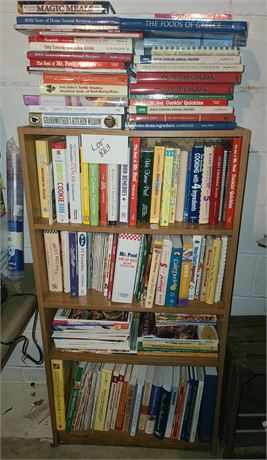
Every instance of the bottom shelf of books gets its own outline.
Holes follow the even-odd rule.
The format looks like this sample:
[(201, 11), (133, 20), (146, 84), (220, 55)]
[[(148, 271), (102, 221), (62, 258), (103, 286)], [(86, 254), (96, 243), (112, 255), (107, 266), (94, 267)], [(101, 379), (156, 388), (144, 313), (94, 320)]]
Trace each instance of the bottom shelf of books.
[(66, 443), (95, 443), (125, 445), (136, 445), (149, 447), (182, 448), (188, 446), (200, 449), (209, 449), (212, 438), (213, 425), (218, 377), (217, 367), (141, 365), (110, 362), (97, 362), (65, 361), (58, 359), (51, 359), (51, 366), (53, 385), (54, 411), (58, 441)]

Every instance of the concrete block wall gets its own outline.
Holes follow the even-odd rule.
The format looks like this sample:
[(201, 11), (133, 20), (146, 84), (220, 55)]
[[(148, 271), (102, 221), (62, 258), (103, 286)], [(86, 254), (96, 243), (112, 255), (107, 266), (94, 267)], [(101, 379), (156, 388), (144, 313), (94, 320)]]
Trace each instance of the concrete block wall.
[[(266, 109), (267, 102), (266, 73), (267, 75), (266, 50), (267, 22), (267, 0), (191, 0), (184, 2), (177, 0), (122, 0), (113, 0), (112, 3), (118, 14), (150, 15), (154, 12), (174, 12), (231, 13), (236, 20), (247, 20), (249, 24), (249, 30), (247, 47), (241, 51), (245, 72), (240, 86), (236, 87), (234, 101), (238, 124), (252, 130), (252, 135), (247, 180), (237, 263), (232, 310), (232, 314), (236, 315), (249, 314), (264, 314), (266, 303), (266, 268), (267, 254), (264, 249), (257, 246), (256, 240), (261, 238), (266, 229), (266, 191), (267, 169), (267, 125)], [(25, 36), (13, 30), (16, 14), (16, 0), (0, 0), (0, 9), (1, 31), (0, 39), (1, 53), (0, 96), (1, 106), (0, 125), (3, 131), (1, 138), (1, 146), (5, 145), (5, 141), (12, 136), (16, 137), (16, 126), (27, 124), (27, 109), (23, 106), (22, 94), (38, 94), (37, 85), (39, 80), (39, 76), (26, 74), (26, 58), (27, 44)], [(27, 223), (27, 217), (25, 215), (25, 261), (31, 261), (31, 251)], [(5, 155), (0, 155), (0, 169), (4, 172)], [(13, 367), (20, 366), (17, 360), (18, 356), (10, 361)]]

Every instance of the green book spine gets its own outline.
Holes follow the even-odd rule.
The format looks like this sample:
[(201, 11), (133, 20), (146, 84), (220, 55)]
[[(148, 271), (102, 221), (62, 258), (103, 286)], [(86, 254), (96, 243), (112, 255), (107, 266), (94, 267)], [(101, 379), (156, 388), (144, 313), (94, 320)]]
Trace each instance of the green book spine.
[(138, 201), (138, 205), (137, 218), (139, 222), (144, 222), (149, 223), (150, 215), (151, 192), (152, 188), (153, 161), (153, 151), (147, 150), (143, 150), (140, 154), (139, 182)]
[(90, 208), (90, 224), (93, 226), (98, 226), (99, 224), (99, 164), (91, 163), (89, 163), (89, 186)]
[(69, 402), (67, 414), (66, 428), (66, 432), (70, 432), (72, 428), (73, 418), (75, 410), (79, 392), (84, 366), (84, 365), (79, 364), (77, 367), (76, 371), (75, 380), (72, 390)]

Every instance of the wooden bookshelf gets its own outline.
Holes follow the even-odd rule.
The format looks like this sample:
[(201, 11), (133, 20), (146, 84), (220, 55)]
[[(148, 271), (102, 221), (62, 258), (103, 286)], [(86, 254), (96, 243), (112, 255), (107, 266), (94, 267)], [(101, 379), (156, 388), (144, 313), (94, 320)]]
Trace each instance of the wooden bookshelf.
[[(43, 343), (54, 444), (62, 443), (76, 443), (126, 445), (136, 445), (150, 447), (193, 449), (211, 449), (214, 453), (217, 443), (221, 395), (228, 326), (231, 304), (243, 200), (250, 139), (250, 131), (243, 128), (221, 131), (139, 131), (101, 130), (102, 134), (159, 139), (192, 139), (197, 138), (214, 139), (238, 137), (242, 138), (242, 144), (233, 229), (225, 229), (223, 224), (215, 225), (196, 225), (185, 223), (174, 224), (167, 227), (157, 227), (149, 225), (139, 225), (132, 227), (124, 225), (91, 227), (93, 226), (54, 223), (51, 227), (41, 216), (35, 155), (35, 139), (50, 135), (61, 135), (100, 134), (98, 130), (43, 128), (18, 127), (18, 131), (29, 226), (31, 241)], [(136, 355), (118, 354), (98, 354), (82, 351), (76, 352), (54, 349), (50, 335), (51, 323), (56, 309), (66, 306), (70, 308), (85, 309), (89, 308), (102, 310), (137, 311), (147, 311), (142, 303), (125, 304), (116, 304), (108, 301), (101, 295), (91, 290), (86, 296), (72, 299), (68, 294), (49, 294), (48, 289), (43, 233), (43, 230), (57, 230), (100, 232), (128, 232), (154, 234), (183, 234), (226, 235), (230, 237), (226, 263), (224, 282), (221, 301), (213, 305), (208, 305), (203, 302), (193, 301), (186, 307), (174, 307), (173, 312), (187, 313), (218, 314), (220, 343), (218, 355), (204, 354), (160, 354), (140, 353)], [(74, 432), (68, 433), (56, 430), (50, 361), (54, 358), (71, 361), (116, 362), (145, 364), (176, 365), (216, 366), (218, 370), (218, 386), (212, 443), (195, 443), (183, 442), (173, 439), (160, 441), (153, 436), (138, 433), (135, 437), (114, 431), (106, 432)], [(168, 312), (168, 307), (153, 307), (154, 312)]]

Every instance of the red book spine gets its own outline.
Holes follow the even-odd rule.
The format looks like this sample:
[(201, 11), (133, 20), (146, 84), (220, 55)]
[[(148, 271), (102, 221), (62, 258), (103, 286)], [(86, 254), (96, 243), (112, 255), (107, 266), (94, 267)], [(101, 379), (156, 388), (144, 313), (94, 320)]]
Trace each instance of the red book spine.
[(211, 122), (220, 122), (218, 121), (232, 122), (235, 120), (235, 116), (232, 114), (152, 114), (144, 115), (130, 114), (128, 118), (130, 122), (184, 122), (198, 122), (202, 121)]
[(68, 68), (91, 69), (109, 69), (124, 70), (124, 63), (120, 62), (102, 61), (99, 62), (95, 61), (81, 61), (75, 60), (45, 59), (30, 59), (30, 66), (34, 67), (38, 67), (43, 68), (41, 67), (62, 68)]
[(59, 72), (43, 72), (43, 83), (64, 84), (91, 84), (106, 85), (123, 86), (127, 86), (128, 82), (128, 75), (116, 74), (93, 74), (87, 73), (87, 74)]
[(183, 382), (180, 386), (179, 392), (177, 400), (176, 405), (175, 415), (172, 428), (172, 432), (171, 437), (177, 438), (178, 434), (179, 425), (179, 421), (181, 416), (182, 407), (185, 391), (185, 385)]
[(222, 177), (223, 161), (224, 150), (222, 145), (216, 144), (214, 149), (214, 153), (212, 173), (211, 194), (210, 202), (209, 219), (209, 224), (213, 225), (218, 223), (220, 200), (221, 181)]
[(127, 391), (128, 385), (128, 381), (124, 381), (122, 385), (122, 389), (119, 407), (118, 410), (118, 412), (116, 424), (116, 429), (118, 430), (122, 430), (124, 415), (125, 408), (126, 402)]
[(226, 199), (226, 207), (225, 224), (225, 228), (233, 228), (234, 213), (236, 197), (237, 189), (238, 177), (240, 160), (241, 150), (241, 138), (233, 138), (232, 143), (232, 149), (230, 167), (230, 173), (229, 182)]
[(131, 54), (114, 54), (100, 53), (78, 52), (66, 52), (62, 51), (58, 52), (40, 51), (27, 51), (27, 59), (61, 59), (78, 60), (101, 61), (119, 61), (124, 63), (127, 62), (131, 62)]
[(111, 258), (108, 285), (107, 299), (110, 300), (111, 300), (112, 294), (113, 282), (115, 266), (116, 256), (117, 249), (118, 235), (116, 234), (114, 234), (112, 246)]
[(130, 83), (130, 94), (232, 94), (234, 88), (233, 84), (200, 84), (196, 83), (190, 84), (168, 84), (152, 83), (148, 84), (142, 83)]
[(235, 83), (237, 84), (241, 82), (241, 73), (239, 72), (199, 72), (137, 72), (136, 76), (137, 80), (137, 83), (147, 82), (176, 83)]
[(107, 165), (105, 164), (100, 164), (100, 224), (103, 225), (107, 225)]
[(207, 99), (192, 99), (188, 98), (182, 99), (174, 99), (170, 98), (160, 99), (149, 99), (144, 97), (142, 98), (130, 99), (130, 106), (139, 106), (143, 105), (150, 106), (191, 106), (228, 106), (228, 100), (224, 98), (212, 99), (213, 98)]
[(138, 191), (139, 173), (140, 149), (140, 138), (134, 138), (133, 141), (132, 146), (131, 169), (131, 181), (130, 192), (129, 215), (129, 226), (136, 226), (137, 216)]
[(28, 36), (28, 42), (31, 43), (35, 42), (40, 43), (47, 43), (51, 42), (58, 43), (75, 43), (76, 41), (75, 37), (67, 36), (47, 36), (45, 37), (37, 35), (38, 36)]

